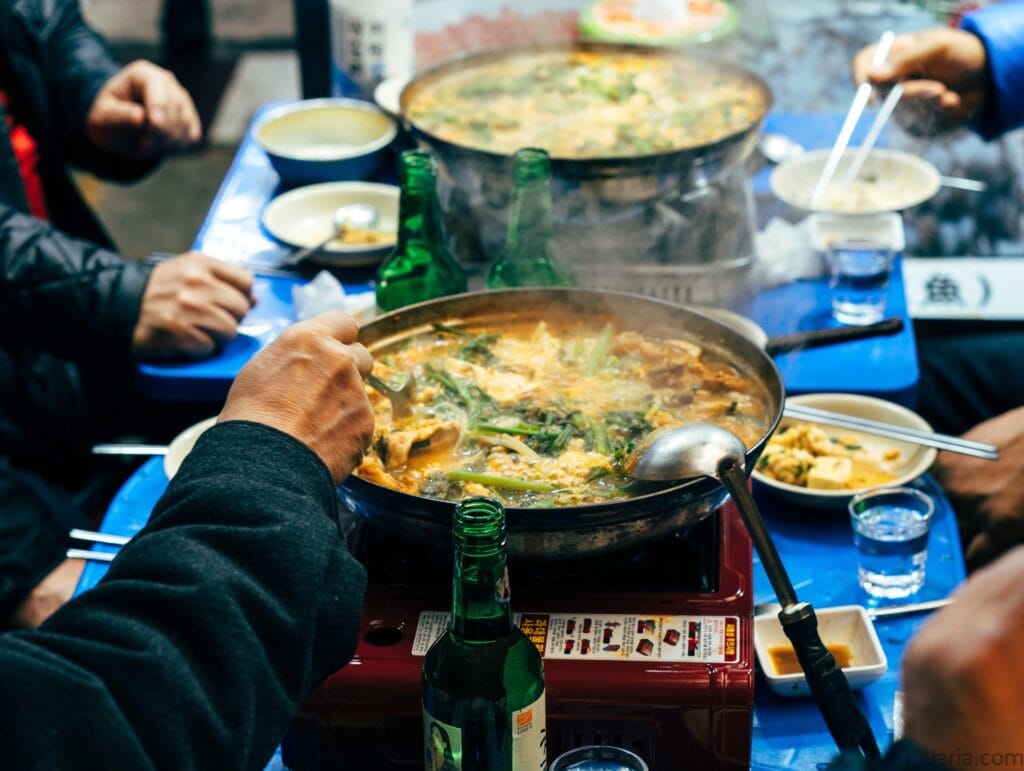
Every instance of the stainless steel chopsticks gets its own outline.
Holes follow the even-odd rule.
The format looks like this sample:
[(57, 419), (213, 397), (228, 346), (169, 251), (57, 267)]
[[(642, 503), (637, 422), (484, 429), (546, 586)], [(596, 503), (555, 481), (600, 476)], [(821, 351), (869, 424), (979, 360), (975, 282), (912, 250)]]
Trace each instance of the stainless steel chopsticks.
[(168, 451), (168, 447), (164, 445), (132, 444), (133, 443), (111, 443), (109, 444), (100, 444), (94, 445), (91, 449), (92, 454), (99, 455), (128, 455), (133, 456), (162, 455), (166, 455)]
[[(833, 147), (812, 194), (810, 204), (812, 209), (818, 208), (833, 177), (840, 160), (848, 145), (853, 132), (870, 97), (873, 87), (870, 83), (865, 81), (858, 88)], [(887, 30), (880, 38), (872, 57), (872, 65), (876, 67), (882, 65), (887, 57), (895, 36), (891, 30)]]
[[(70, 539), (116, 546), (122, 546), (129, 542), (130, 537), (103, 533), (75, 528), (69, 532)], [(66, 551), (66, 557), (70, 559), (79, 559), (102, 562), (111, 562), (118, 552), (102, 551), (94, 551), (86, 549), (71, 548)]]
[(948, 435), (912, 429), (878, 421), (841, 414), (807, 406), (788, 403), (783, 408), (783, 415), (794, 419), (831, 425), (904, 441), (909, 443), (927, 446), (989, 460), (998, 460), (998, 448), (993, 445), (964, 439)]
[(851, 186), (859, 174), (867, 158), (874, 146), (881, 132), (902, 95), (904, 88), (903, 83), (897, 83), (890, 90), (878, 111), (866, 137), (858, 148), (849, 166), (846, 170), (840, 182), (840, 189), (846, 190)]
[(117, 556), (117, 552), (94, 551), (83, 549), (72, 548), (67, 550), (66, 555), (67, 559), (81, 559), (89, 561), (106, 562), (111, 562)]
[(129, 542), (130, 537), (103, 533), (75, 528), (71, 530), (69, 535), (73, 540), (77, 540), (112, 545), (123, 546)]

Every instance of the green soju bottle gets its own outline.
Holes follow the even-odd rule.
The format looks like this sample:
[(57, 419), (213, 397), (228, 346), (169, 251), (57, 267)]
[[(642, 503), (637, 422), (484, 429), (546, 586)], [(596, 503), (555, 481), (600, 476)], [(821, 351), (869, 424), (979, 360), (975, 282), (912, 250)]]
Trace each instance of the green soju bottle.
[(497, 501), (486, 498), (467, 498), (456, 506), (453, 525), (455, 564), (451, 625), (426, 653), (422, 678), (426, 771), (543, 771), (546, 767), (545, 694), (542, 659), (534, 645), (513, 622), (509, 602), (506, 565), (504, 508)]
[(466, 273), (446, 248), (441, 210), (436, 188), (437, 166), (434, 157), (428, 152), (420, 150), (405, 150), (400, 157), (400, 194), (398, 235), (395, 249), (379, 267), (376, 274), (376, 300), (379, 308), (388, 311), (434, 298), (467, 291)]
[(558, 262), (552, 251), (552, 218), (551, 169), (549, 157), (543, 149), (523, 148), (516, 152), (513, 159), (513, 175), (514, 187), (509, 216), (506, 244), (498, 259), (488, 267), (485, 284), (491, 289), (527, 286), (572, 286), (576, 281), (570, 270)]

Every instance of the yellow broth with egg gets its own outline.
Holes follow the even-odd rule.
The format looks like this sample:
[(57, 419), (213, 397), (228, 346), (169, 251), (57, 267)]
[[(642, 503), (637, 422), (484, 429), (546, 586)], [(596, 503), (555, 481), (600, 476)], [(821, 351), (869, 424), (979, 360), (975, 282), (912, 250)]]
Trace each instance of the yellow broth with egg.
[[(659, 339), (616, 326), (598, 317), (590, 324), (554, 319), (525, 319), (500, 326), (437, 324), (394, 345), (375, 349), (374, 374), (381, 389), (366, 386), (377, 419), (373, 446), (354, 473), (365, 480), (408, 493), (451, 501), (470, 495), (494, 496), (515, 507), (545, 507), (598, 503), (626, 498), (639, 491), (620, 465), (637, 441), (654, 429), (698, 421), (716, 423), (736, 433), (749, 448), (767, 432), (769, 398), (764, 386), (718, 354), (686, 339)], [(387, 396), (387, 389), (405, 394), (408, 403)]]
[(767, 95), (759, 83), (727, 68), (654, 53), (610, 49), (543, 52), (509, 57), (454, 71), (413, 94), (405, 112), (416, 126), (448, 142), (490, 152), (509, 154), (523, 147), (541, 147), (554, 157), (570, 159), (603, 158), (656, 154), (707, 144), (750, 128), (767, 110)]

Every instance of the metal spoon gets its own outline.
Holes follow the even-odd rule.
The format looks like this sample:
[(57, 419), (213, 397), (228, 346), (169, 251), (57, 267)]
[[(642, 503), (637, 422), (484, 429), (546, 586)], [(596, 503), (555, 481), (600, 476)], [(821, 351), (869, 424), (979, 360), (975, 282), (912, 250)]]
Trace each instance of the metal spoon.
[(366, 376), (366, 381), (376, 390), (391, 401), (393, 414), (396, 417), (403, 417), (409, 413), (413, 394), (415, 390), (415, 382), (412, 374), (407, 374), (400, 388), (396, 389), (373, 374)]
[(820, 638), (815, 613), (809, 603), (799, 601), (758, 508), (747, 486), (745, 467), (746, 447), (738, 437), (726, 429), (710, 424), (692, 423), (680, 427), (653, 433), (640, 442), (624, 463), (625, 472), (636, 479), (651, 481), (670, 481), (708, 477), (723, 484), (734, 500), (782, 608), (779, 618), (785, 633), (792, 643), (816, 702), (829, 730), (840, 749), (858, 750), (870, 757), (879, 757), (879, 750), (869, 724), (857, 705), (845, 675)]
[(379, 214), (376, 208), (367, 204), (356, 203), (343, 206), (336, 209), (332, 217), (332, 229), (330, 235), (320, 242), (312, 246), (302, 248), (292, 253), (283, 264), (290, 267), (298, 265), (314, 254), (320, 251), (332, 241), (341, 238), (347, 228), (353, 228), (367, 229), (375, 227), (379, 219)]

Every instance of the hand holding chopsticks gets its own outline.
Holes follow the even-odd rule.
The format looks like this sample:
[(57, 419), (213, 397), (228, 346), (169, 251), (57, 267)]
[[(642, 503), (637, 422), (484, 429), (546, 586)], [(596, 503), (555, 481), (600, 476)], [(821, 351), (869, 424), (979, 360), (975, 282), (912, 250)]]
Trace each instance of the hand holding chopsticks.
[[(815, 209), (819, 207), (831, 182), (856, 126), (871, 95), (873, 87), (870, 83), (864, 82), (858, 88), (830, 154), (812, 194), (810, 201), (811, 208)], [(887, 57), (895, 36), (891, 30), (887, 30), (881, 37), (872, 56), (872, 67), (881, 66)]]

